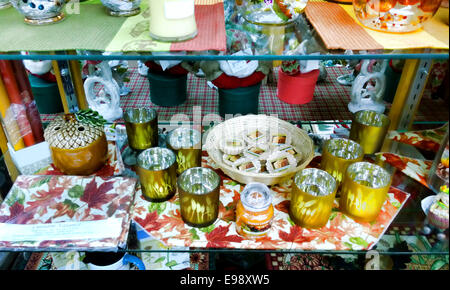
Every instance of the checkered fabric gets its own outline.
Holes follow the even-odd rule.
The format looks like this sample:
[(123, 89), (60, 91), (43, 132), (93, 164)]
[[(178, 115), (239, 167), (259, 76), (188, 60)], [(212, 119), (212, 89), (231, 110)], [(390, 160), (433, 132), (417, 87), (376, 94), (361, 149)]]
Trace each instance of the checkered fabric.
[[(350, 100), (351, 87), (339, 84), (335, 79), (340, 75), (350, 73), (345, 67), (327, 67), (328, 75), (326, 81), (317, 83), (313, 99), (310, 103), (302, 105), (292, 105), (282, 102), (277, 96), (277, 75), (275, 74), (273, 83), (261, 86), (259, 112), (261, 114), (277, 114), (279, 118), (288, 121), (309, 121), (332, 120), (351, 120), (351, 114), (348, 110), (347, 106)], [(186, 114), (192, 122), (193, 116), (193, 106), (200, 106), (203, 116), (210, 114), (218, 114), (218, 92), (207, 85), (206, 79), (189, 74), (188, 81), (188, 99), (184, 104), (174, 107), (162, 107), (154, 105), (150, 99), (150, 86), (147, 78), (139, 74), (136, 68), (132, 67), (130, 71), (130, 82), (126, 85), (133, 91), (127, 96), (121, 97), (121, 108), (146, 106), (155, 108), (158, 112), (159, 120), (166, 121), (170, 120), (174, 114)], [(448, 106), (448, 101), (431, 99), (430, 94), (426, 92), (423, 98), (416, 116), (416, 121), (448, 121), (449, 117)], [(53, 119), (53, 115), (42, 115), (43, 122), (47, 122)]]

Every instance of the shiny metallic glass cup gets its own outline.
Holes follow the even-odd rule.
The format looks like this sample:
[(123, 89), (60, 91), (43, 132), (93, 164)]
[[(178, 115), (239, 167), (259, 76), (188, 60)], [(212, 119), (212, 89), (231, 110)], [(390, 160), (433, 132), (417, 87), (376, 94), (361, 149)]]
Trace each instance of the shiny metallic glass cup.
[(214, 223), (218, 216), (219, 208), (220, 185), (221, 180), (218, 174), (209, 168), (196, 167), (185, 170), (179, 177), (177, 182), (180, 204), (181, 215), (184, 222), (188, 225), (194, 227), (205, 227)]
[(348, 167), (342, 183), (341, 194), (339, 206), (341, 211), (345, 214), (359, 221), (370, 222), (376, 219), (387, 197), (391, 182), (391, 175), (386, 170), (379, 166), (368, 162), (357, 162)]
[(139, 176), (143, 195), (146, 200), (153, 202), (162, 202), (168, 200), (174, 196), (176, 192), (176, 184), (177, 180), (176, 171), (176, 155), (169, 149), (165, 148), (155, 147), (156, 148), (151, 148), (144, 151), (138, 155), (137, 166), (136, 170)]
[(202, 155), (201, 146), (201, 134), (198, 130), (182, 127), (173, 130), (169, 133), (166, 140), (169, 148), (175, 152), (177, 160), (177, 173), (180, 174), (186, 170), (190, 168), (197, 167), (201, 167), (201, 159)]
[(365, 110), (355, 113), (351, 128), (350, 139), (353, 140), (361, 145), (365, 154), (373, 154), (379, 151), (385, 139), (390, 123), (390, 119), (386, 115), (378, 113), (374, 111), (363, 111)]
[(291, 194), (291, 199), (289, 212), (290, 216), (294, 223), (302, 227), (309, 228), (320, 228), (326, 225), (331, 214), (337, 189), (337, 184), (335, 179), (328, 173), (322, 170), (314, 168), (310, 168), (300, 171), (295, 175)]
[(340, 184), (348, 166), (353, 163), (362, 161), (364, 156), (362, 147), (357, 143), (351, 140), (342, 138), (335, 138), (326, 141), (323, 147), (321, 165), (321, 169), (326, 171), (333, 176), (336, 180), (338, 184)]
[(127, 134), (128, 138), (128, 142), (130, 147), (135, 150), (144, 150), (149, 148), (158, 146), (158, 127), (157, 114), (156, 110), (149, 108), (129, 108), (124, 111), (124, 117)]

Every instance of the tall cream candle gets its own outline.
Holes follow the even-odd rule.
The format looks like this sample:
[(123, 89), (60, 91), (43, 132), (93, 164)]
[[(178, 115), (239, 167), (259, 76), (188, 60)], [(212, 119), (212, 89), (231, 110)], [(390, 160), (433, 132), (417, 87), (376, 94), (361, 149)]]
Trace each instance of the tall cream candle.
[(157, 40), (164, 41), (184, 41), (193, 38), (197, 35), (197, 26), (195, 18), (195, 9), (194, 0), (149, 0), (150, 16), (150, 27), (149, 29), (151, 37)]

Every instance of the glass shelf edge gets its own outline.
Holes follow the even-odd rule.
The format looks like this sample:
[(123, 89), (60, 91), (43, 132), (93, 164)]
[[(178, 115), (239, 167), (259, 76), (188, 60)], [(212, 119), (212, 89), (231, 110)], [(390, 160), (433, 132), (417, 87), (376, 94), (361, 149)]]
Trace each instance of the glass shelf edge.
[(173, 60), (194, 61), (207, 60), (211, 61), (228, 60), (257, 60), (266, 61), (299, 60), (335, 60), (368, 59), (441, 59), (439, 60), (449, 59), (449, 54), (437, 53), (410, 53), (406, 54), (376, 54), (354, 55), (334, 54), (312, 55), (261, 55), (247, 56), (213, 55), (186, 55), (182, 56), (178, 55), (137, 55), (133, 54), (113, 55), (91, 55), (41, 54), (26, 55), (18, 54), (0, 54), (0, 59), (5, 60), (95, 60), (99, 61), (102, 60), (106, 61), (111, 60), (139, 60), (143, 61), (156, 60)]

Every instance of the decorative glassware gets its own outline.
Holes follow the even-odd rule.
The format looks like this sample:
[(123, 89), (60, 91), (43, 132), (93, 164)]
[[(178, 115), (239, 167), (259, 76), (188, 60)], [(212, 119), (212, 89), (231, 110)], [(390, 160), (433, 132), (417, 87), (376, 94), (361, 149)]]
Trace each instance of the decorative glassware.
[(150, 18), (150, 25), (149, 29), (151, 38), (161, 41), (170, 41), (168, 42), (185, 41), (194, 38), (198, 32), (195, 17), (195, 7), (194, 0), (149, 0)]
[(428, 182), (431, 189), (437, 194), (443, 191), (445, 191), (445, 187), (449, 188), (449, 132), (447, 128), (447, 132), (442, 142), (440, 148), (436, 155), (435, 159), (429, 173)]
[(440, 6), (441, 0), (353, 0), (353, 5), (356, 17), (366, 27), (377, 30), (387, 32), (402, 33), (415, 31), (421, 28), (425, 22), (432, 18)]
[(25, 16), (25, 23), (32, 25), (43, 25), (55, 23), (62, 21), (65, 17), (63, 10), (65, 6), (68, 1), (66, 0), (10, 0), (10, 2), (19, 12)]
[[(283, 55), (295, 49), (302, 40), (301, 36), (304, 23), (300, 23), (302, 14), (307, 4), (308, 0), (294, 0), (290, 1), (276, 0), (243, 0), (241, 5), (237, 6), (245, 22), (240, 25), (257, 40), (258, 46), (264, 49), (256, 53), (266, 54)], [(277, 66), (281, 65), (281, 61), (274, 61), (272, 66)]]
[(314, 168), (310, 168), (300, 171), (295, 175), (291, 194), (291, 199), (289, 211), (290, 216), (294, 223), (302, 227), (309, 228), (320, 228), (326, 225), (330, 217), (337, 189), (337, 184), (335, 179), (328, 173), (322, 170)]
[(141, 1), (142, 0), (101, 0), (102, 4), (107, 8), (107, 12), (112, 16), (120, 16), (127, 17), (136, 15), (140, 13), (141, 11), (140, 7)]
[[(44, 135), (45, 139), (49, 144), (54, 166), (65, 174), (70, 175), (89, 175), (101, 169), (105, 164), (107, 160), (108, 147), (105, 133), (103, 127), (103, 123), (97, 124), (90, 119), (87, 113), (83, 119), (83, 110), (75, 114), (67, 114), (58, 117), (49, 124), (45, 130)], [(95, 111), (94, 118), (98, 116)]]
[(271, 227), (274, 211), (272, 200), (272, 195), (269, 189), (266, 185), (259, 183), (248, 183), (240, 195), (240, 199), (236, 208), (236, 232), (242, 236), (249, 238), (258, 238), (267, 235)]
[(155, 148), (151, 148), (144, 151), (138, 155), (137, 166), (137, 173), (139, 176), (143, 195), (146, 200), (153, 202), (162, 202), (168, 200), (174, 196), (176, 192), (176, 184), (177, 180), (176, 171), (176, 159), (175, 155), (170, 149), (156, 147)]
[(350, 139), (360, 144), (362, 147), (365, 155), (369, 154), (373, 154), (379, 151), (385, 139), (390, 123), (390, 119), (386, 115), (373, 111), (365, 110), (355, 112), (354, 119), (351, 126)]
[(341, 211), (345, 214), (359, 221), (370, 222), (374, 221), (377, 217), (387, 197), (391, 182), (391, 175), (386, 170), (379, 166), (368, 162), (357, 162), (348, 167), (342, 183), (341, 194), (339, 206)]
[(169, 148), (174, 151), (177, 157), (177, 173), (180, 174), (186, 170), (190, 168), (197, 167), (201, 167), (202, 150), (201, 149), (201, 134), (198, 130), (183, 127), (172, 130), (168, 135), (167, 138), (168, 149)]
[(337, 183), (340, 184), (346, 171), (348, 166), (353, 163), (362, 161), (364, 156), (362, 147), (357, 143), (351, 140), (342, 138), (335, 138), (326, 141), (323, 147), (321, 165), (321, 169), (326, 171), (330, 174), (335, 178)]
[(9, 0), (0, 0), (0, 10), (3, 9), (4, 9), (8, 8), (12, 6)]
[(219, 206), (220, 186), (221, 180), (218, 174), (209, 168), (195, 167), (184, 171), (179, 177), (177, 182), (179, 195), (181, 216), (184, 222), (188, 225), (194, 227), (206, 227), (214, 223), (218, 216)]
[(128, 142), (130, 147), (135, 150), (144, 150), (149, 148), (158, 146), (158, 125), (157, 114), (156, 110), (149, 108), (130, 108), (125, 110), (124, 115), (125, 124), (128, 138)]

